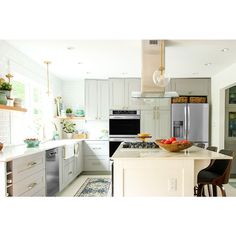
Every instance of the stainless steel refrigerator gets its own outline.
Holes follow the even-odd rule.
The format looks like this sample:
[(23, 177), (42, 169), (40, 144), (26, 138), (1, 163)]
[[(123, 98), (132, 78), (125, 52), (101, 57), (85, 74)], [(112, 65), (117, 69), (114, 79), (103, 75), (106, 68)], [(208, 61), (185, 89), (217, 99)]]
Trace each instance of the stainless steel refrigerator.
[(187, 103), (183, 104), (172, 104), (172, 136), (173, 136), (180, 140), (186, 139), (191, 141), (195, 143), (205, 143), (206, 146), (208, 146), (209, 140), (209, 105), (205, 103), (200, 104), (198, 103)]

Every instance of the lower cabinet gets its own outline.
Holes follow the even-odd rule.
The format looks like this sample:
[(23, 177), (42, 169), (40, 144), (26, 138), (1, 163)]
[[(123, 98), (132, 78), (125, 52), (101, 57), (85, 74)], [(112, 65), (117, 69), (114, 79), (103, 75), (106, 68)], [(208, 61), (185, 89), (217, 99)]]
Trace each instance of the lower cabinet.
[[(73, 152), (70, 152), (66, 148), (71, 149), (71, 147), (64, 146), (63, 149), (64, 149), (62, 157), (59, 163), (60, 163), (60, 192), (77, 177), (83, 170), (83, 159), (82, 142), (77, 142), (79, 143), (75, 143), (73, 147)], [(70, 153), (70, 155), (68, 155), (68, 153)]]
[(62, 169), (63, 167), (62, 176), (62, 188), (66, 187), (74, 178), (75, 176), (75, 158), (74, 156), (68, 159), (64, 160), (63, 161), (63, 165)]
[(109, 141), (103, 141), (97, 140), (99, 141), (85, 141), (84, 144), (84, 171), (108, 171), (110, 170), (109, 155)]
[(6, 163), (6, 195), (9, 196), (46, 196), (45, 171), (45, 152), (41, 152), (35, 154), (22, 157)]

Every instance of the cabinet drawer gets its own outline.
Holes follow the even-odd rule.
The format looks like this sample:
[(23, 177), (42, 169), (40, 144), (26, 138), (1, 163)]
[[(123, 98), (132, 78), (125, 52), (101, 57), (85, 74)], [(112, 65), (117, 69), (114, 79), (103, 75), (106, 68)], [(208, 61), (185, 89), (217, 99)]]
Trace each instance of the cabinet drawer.
[(13, 174), (13, 179), (14, 183), (24, 179), (25, 178), (45, 168), (45, 152), (41, 152), (36, 154), (27, 156), (14, 160), (12, 164), (13, 164), (12, 168)]
[(45, 190), (45, 174), (44, 170), (42, 170), (34, 174), (23, 180), (13, 184), (9, 192), (11, 196), (32, 196), (34, 195), (42, 189), (44, 188)]
[(109, 142), (107, 141), (86, 141), (84, 144), (84, 151), (85, 155), (109, 155)]
[(37, 192), (33, 195), (31, 196), (36, 197), (45, 197), (46, 195), (46, 193), (45, 188), (43, 188)]
[(75, 166), (74, 162), (69, 162), (68, 164), (64, 166), (63, 175), (63, 184), (67, 184), (74, 178), (75, 172)]
[(85, 161), (84, 170), (87, 171), (108, 171), (109, 169), (109, 160), (87, 160)]

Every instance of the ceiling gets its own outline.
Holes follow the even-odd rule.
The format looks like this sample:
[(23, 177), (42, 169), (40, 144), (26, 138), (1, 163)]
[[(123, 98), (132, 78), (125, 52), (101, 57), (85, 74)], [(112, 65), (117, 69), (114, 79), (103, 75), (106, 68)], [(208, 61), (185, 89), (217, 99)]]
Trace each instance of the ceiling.
[[(141, 40), (8, 40), (7, 42), (19, 50), (38, 63), (42, 65), (45, 60), (53, 61), (49, 68), (50, 72), (63, 80), (75, 80), (87, 78), (129, 77), (141, 77)], [(236, 40), (167, 40), (165, 51), (165, 64), (166, 70), (165, 72), (168, 77), (177, 78), (211, 77), (235, 62), (236, 62)], [(230, 49), (225, 52), (220, 51), (224, 48)], [(207, 63), (212, 63), (206, 67)]]

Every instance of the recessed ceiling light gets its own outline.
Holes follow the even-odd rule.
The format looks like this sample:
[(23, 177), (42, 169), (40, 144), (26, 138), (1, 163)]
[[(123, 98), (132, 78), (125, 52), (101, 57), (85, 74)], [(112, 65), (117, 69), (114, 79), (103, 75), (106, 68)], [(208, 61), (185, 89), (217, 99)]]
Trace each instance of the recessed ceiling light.
[(76, 48), (72, 46), (70, 46), (66, 48), (68, 49), (66, 50), (74, 50)]
[(91, 74), (91, 72), (86, 72), (86, 74)]
[(229, 51), (229, 48), (224, 48), (220, 51), (225, 52)]
[(82, 65), (80, 64), (84, 64), (81, 62), (77, 62), (77, 64)]
[(127, 72), (123, 72), (122, 75), (127, 75), (128, 73)]
[(209, 66), (213, 64), (210, 62), (208, 63), (203, 64), (206, 66)]

